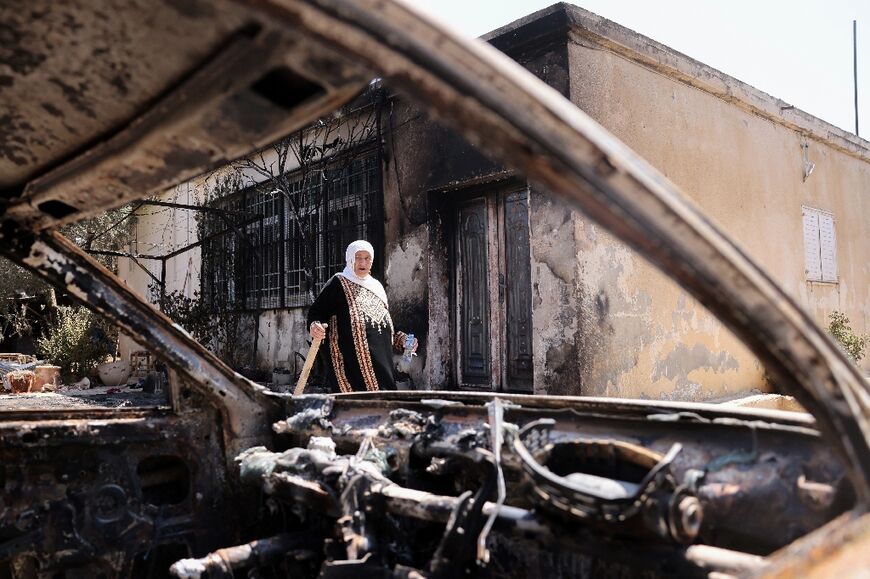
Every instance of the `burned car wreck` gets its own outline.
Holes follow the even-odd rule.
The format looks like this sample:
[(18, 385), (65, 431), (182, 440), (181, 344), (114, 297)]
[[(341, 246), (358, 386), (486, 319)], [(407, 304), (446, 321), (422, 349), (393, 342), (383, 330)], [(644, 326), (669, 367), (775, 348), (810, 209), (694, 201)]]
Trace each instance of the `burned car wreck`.
[[(487, 45), (458, 38), (398, 3), (381, 0), (272, 0), (146, 3), (76, 2), (63, 6), (43, 1), (5, 4), (1, 9), (3, 134), (0, 138), (1, 254), (67, 292), (158, 353), (171, 369), (168, 404), (142, 408), (1, 411), (0, 577), (353, 577), (847, 576), (867, 568), (870, 537), (870, 388), (860, 373), (790, 297), (649, 165), (559, 95)], [(799, 401), (811, 415), (686, 403), (458, 392), (391, 392), (293, 396), (270, 391), (238, 375), (61, 234), (57, 227), (165, 189), (269, 144), (352, 100), (376, 76), (406, 95), (439, 121), (581, 210), (675, 279), (745, 341), (780, 387)]]

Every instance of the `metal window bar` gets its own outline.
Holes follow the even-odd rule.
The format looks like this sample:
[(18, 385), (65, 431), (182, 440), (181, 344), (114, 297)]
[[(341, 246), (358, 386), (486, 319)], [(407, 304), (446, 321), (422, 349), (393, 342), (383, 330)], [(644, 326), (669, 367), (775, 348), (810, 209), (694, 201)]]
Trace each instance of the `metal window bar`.
[(356, 159), (342, 167), (327, 171), (325, 203), (325, 209), (322, 213), (323, 222), (319, 237), (320, 259), (323, 265), (319, 270), (320, 275), (317, 280), (319, 290), (334, 272), (342, 270), (345, 262), (344, 252), (347, 245), (354, 240), (364, 238), (374, 242), (375, 247), (380, 247), (378, 231), (382, 225), (378, 225), (381, 194), (379, 164), (376, 155), (372, 154)]
[[(244, 309), (249, 310), (308, 306), (332, 274), (344, 268), (344, 249), (352, 240), (364, 238), (372, 242), (377, 252), (381, 251), (383, 235), (381, 165), (377, 150), (371, 149), (351, 159), (332, 160), (327, 166), (309, 168), (290, 181), (290, 190), (285, 194), (276, 191), (269, 183), (217, 200), (213, 206), (261, 217), (241, 227), (248, 239), (241, 240), (235, 230), (216, 236), (203, 245), (202, 294), (215, 311)], [(217, 217), (206, 215), (202, 230), (206, 236), (223, 231), (226, 225)]]
[(248, 256), (245, 272), (245, 287), (244, 308), (249, 310), (260, 309), (273, 309), (281, 307), (281, 263), (280, 259), (283, 224), (281, 220), (283, 199), (282, 193), (267, 189), (260, 189), (249, 192), (246, 199), (246, 211), (262, 216), (259, 220), (247, 226), (246, 231), (250, 241)]
[[(288, 258), (286, 303), (288, 307), (309, 305), (331, 276), (344, 268), (344, 250), (352, 240), (363, 238), (373, 241), (376, 248), (380, 246), (382, 191), (379, 159), (374, 150), (349, 161), (337, 161), (321, 171), (311, 171), (304, 183), (298, 182), (299, 201), (306, 204), (307, 228), (312, 238), (307, 240), (295, 229), (288, 231), (286, 252)], [(314, 288), (309, 288), (304, 272), (307, 263), (313, 276)]]
[[(240, 244), (236, 233), (228, 229), (226, 224), (221, 218), (211, 214), (203, 215), (202, 238), (214, 237), (203, 243), (202, 252), (201, 292), (205, 301), (213, 310), (218, 311), (237, 309), (238, 301), (237, 290), (240, 286), (238, 278), (238, 264), (243, 262), (238, 253)], [(242, 208), (244, 196), (240, 195), (221, 199), (215, 206), (230, 211), (237, 211)], [(226, 233), (219, 234), (222, 230)]]

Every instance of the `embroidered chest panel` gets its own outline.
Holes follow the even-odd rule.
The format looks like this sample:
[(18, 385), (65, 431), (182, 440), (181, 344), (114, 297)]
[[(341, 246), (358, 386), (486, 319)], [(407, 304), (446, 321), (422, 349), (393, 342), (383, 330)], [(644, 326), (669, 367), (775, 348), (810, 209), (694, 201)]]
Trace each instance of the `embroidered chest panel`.
[(379, 391), (379, 385), (373, 366), (365, 329), (367, 322), (377, 328), (380, 332), (387, 327), (392, 335), (393, 329), (392, 321), (385, 305), (378, 297), (371, 292), (339, 276), (349, 309), (350, 321), (355, 353), (359, 362), (360, 369), (367, 391)]
[(370, 291), (356, 284), (342, 280), (346, 292), (352, 300), (351, 309), (355, 310), (365, 323), (376, 328), (380, 333), (387, 329), (392, 335), (393, 329), (393, 324), (388, 310), (383, 301)]

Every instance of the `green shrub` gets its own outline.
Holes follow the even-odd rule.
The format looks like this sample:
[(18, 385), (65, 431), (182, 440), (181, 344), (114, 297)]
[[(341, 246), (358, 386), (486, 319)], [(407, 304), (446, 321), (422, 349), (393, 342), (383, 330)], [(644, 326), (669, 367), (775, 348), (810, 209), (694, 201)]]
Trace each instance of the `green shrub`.
[(152, 283), (149, 287), (153, 303), (162, 303), (162, 311), (187, 332), (197, 341), (234, 369), (239, 370), (249, 362), (246, 355), (248, 348), (240, 347), (240, 343), (244, 338), (244, 327), (242, 314), (221, 308), (214, 310), (208, 305), (199, 292), (193, 291), (193, 297), (186, 297), (182, 291), (167, 292), (161, 297), (160, 287)]
[(37, 353), (49, 362), (60, 367), (64, 381), (75, 380), (87, 375), (98, 364), (103, 362), (108, 354), (114, 355), (117, 333), (105, 322), (89, 310), (80, 306), (67, 307), (62, 306), (57, 308), (55, 315), (46, 333), (37, 342)]
[[(218, 338), (216, 318), (198, 292), (194, 291), (192, 298), (179, 291), (173, 291), (165, 294), (162, 299), (162, 311), (201, 344), (211, 349)], [(160, 289), (156, 284), (149, 284), (152, 302), (157, 303), (161, 302)]]
[(864, 357), (868, 339), (866, 334), (858, 335), (850, 328), (850, 321), (843, 312), (834, 311), (829, 316), (830, 322), (828, 331), (840, 345), (847, 356), (857, 363)]

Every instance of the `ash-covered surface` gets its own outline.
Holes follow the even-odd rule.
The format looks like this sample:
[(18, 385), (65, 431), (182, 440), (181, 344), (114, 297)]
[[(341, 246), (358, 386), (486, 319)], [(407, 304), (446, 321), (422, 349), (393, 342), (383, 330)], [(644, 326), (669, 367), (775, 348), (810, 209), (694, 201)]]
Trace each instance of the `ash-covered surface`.
[(151, 407), (168, 405), (167, 392), (149, 393), (144, 392), (140, 389), (98, 387), (84, 390), (62, 390), (58, 392), (25, 393), (17, 394), (0, 394), (0, 411), (9, 410), (41, 410), (82, 408), (95, 408)]

